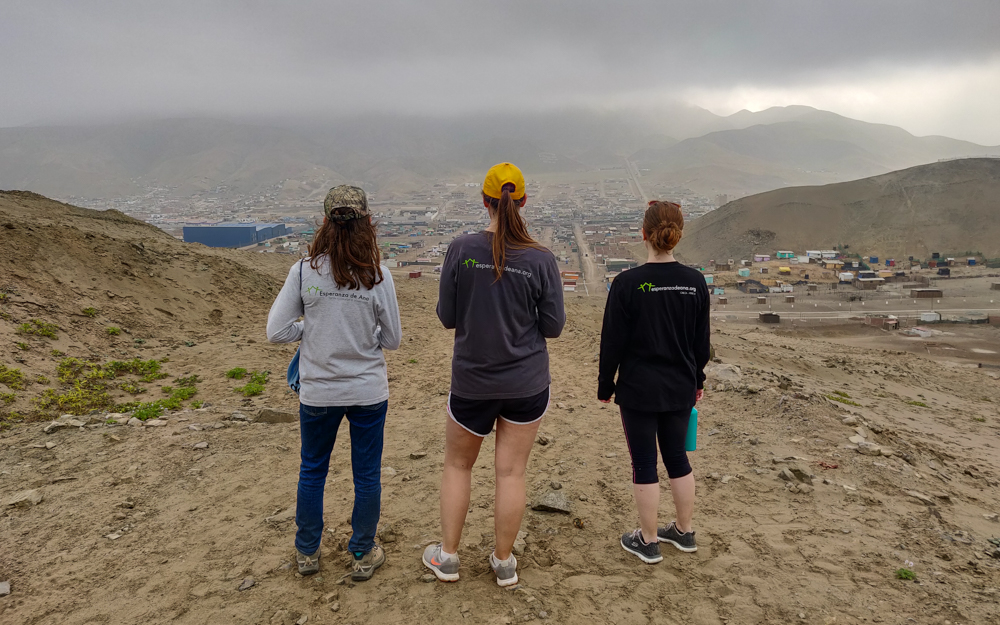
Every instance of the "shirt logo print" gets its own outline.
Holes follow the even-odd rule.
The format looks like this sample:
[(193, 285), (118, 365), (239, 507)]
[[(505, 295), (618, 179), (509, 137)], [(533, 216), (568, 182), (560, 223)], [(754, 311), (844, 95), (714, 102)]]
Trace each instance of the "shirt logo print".
[(306, 289), (307, 293), (323, 294), (322, 293), (322, 291), (320, 287), (316, 286), (311, 286)]
[(649, 282), (646, 282), (641, 284), (638, 288), (638, 290), (648, 293), (653, 288), (655, 288), (655, 285)]
[(469, 258), (460, 262), (467, 268), (471, 267), (470, 266), (470, 262), (473, 267), (478, 264), (477, 260), (473, 258)]

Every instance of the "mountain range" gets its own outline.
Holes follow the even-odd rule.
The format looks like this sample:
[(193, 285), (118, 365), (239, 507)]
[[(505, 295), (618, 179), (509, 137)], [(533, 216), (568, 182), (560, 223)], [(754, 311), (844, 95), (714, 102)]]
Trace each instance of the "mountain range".
[(785, 186), (846, 181), (947, 158), (1000, 153), (1000, 149), (943, 137), (917, 137), (897, 127), (859, 121), (804, 106), (778, 107), (758, 112), (743, 111), (724, 117), (696, 107), (675, 105), (653, 110), (605, 112), (582, 110), (529, 114), (468, 115), (444, 118), (408, 118), (374, 115), (330, 121), (278, 120), (251, 123), (208, 119), (133, 121), (97, 126), (43, 126), (0, 129), (0, 188), (23, 189), (63, 198), (110, 198), (140, 194), (156, 186), (180, 197), (222, 186), (243, 194), (280, 187), (286, 197), (303, 199), (334, 184), (351, 180), (388, 199), (426, 188), (431, 179), (477, 179), (488, 166), (505, 159), (519, 164), (529, 177), (620, 167), (626, 158), (636, 163), (649, 189), (682, 187), (710, 197), (719, 194), (740, 197)]

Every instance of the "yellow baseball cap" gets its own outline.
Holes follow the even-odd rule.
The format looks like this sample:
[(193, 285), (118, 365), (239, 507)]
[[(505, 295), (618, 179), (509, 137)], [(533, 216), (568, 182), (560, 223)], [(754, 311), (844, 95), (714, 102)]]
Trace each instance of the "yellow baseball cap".
[(500, 198), (502, 194), (502, 189), (505, 184), (514, 184), (514, 191), (510, 193), (512, 199), (519, 200), (523, 198), (525, 194), (525, 182), (522, 172), (514, 165), (508, 162), (503, 162), (492, 167), (487, 173), (483, 185), (483, 193), (489, 197), (496, 199)]

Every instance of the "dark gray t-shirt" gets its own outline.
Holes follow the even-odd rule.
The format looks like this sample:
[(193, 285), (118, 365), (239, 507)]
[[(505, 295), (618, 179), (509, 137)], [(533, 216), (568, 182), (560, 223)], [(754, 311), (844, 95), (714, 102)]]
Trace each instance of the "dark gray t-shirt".
[(491, 233), (481, 232), (458, 237), (450, 244), (442, 269), (437, 314), (444, 326), (455, 331), (451, 392), (466, 399), (501, 399), (531, 397), (544, 391), (550, 384), (549, 362), (545, 339), (558, 337), (565, 323), (562, 286), (557, 261), (548, 249), (508, 250), (503, 277), (497, 282), (492, 263)]

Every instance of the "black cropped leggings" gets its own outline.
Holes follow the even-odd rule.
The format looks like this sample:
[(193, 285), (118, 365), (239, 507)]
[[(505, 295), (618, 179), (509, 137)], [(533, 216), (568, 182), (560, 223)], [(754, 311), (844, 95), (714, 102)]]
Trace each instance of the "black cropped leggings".
[(631, 456), (633, 469), (633, 484), (652, 484), (658, 482), (656, 444), (658, 439), (661, 454), (669, 477), (674, 479), (686, 476), (692, 472), (685, 448), (687, 432), (691, 413), (690, 409), (667, 412), (649, 412), (620, 407), (621, 418)]

